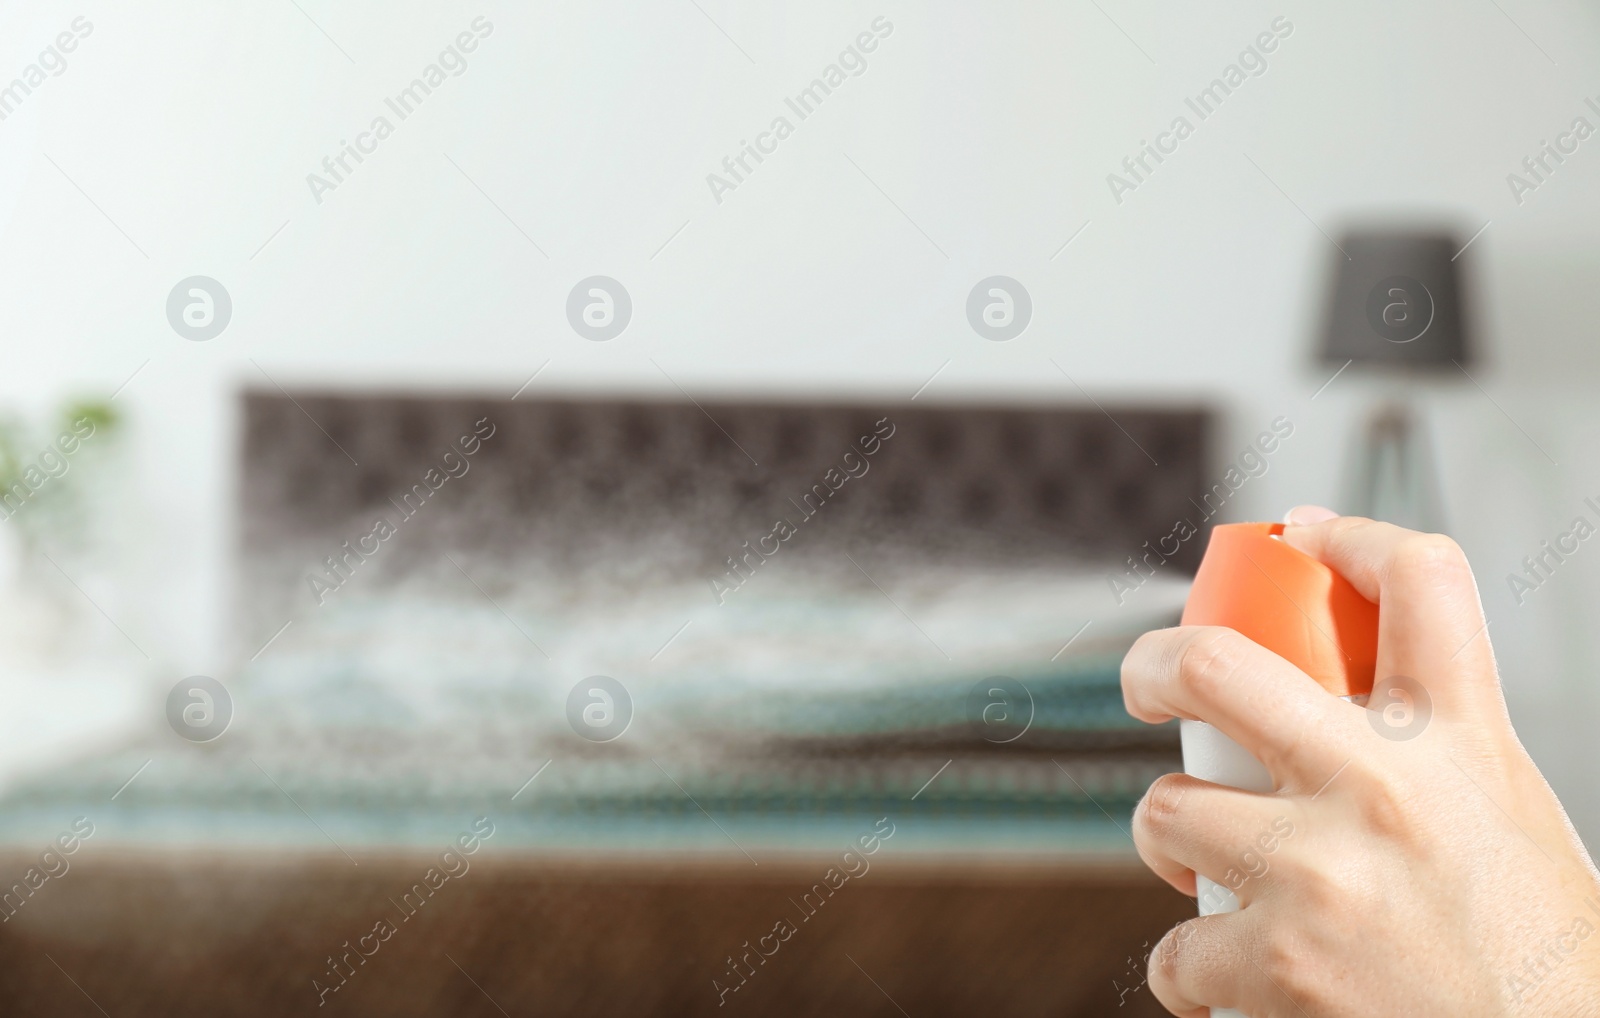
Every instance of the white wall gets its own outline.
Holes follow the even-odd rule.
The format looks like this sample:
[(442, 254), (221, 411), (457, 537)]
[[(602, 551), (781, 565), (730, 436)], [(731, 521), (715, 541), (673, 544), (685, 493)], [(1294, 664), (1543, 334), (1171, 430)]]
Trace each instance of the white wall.
[[(1369, 392), (1352, 371), (1311, 402), (1326, 375), (1308, 363), (1309, 329), (1336, 226), (1349, 216), (1398, 212), (1488, 228), (1469, 251), (1485, 287), (1487, 353), (1474, 385), (1454, 378), (1431, 399), (1454, 529), (1477, 561), (1513, 704), (1526, 735), (1591, 836), (1600, 835), (1600, 799), (1583, 792), (1597, 649), (1585, 596), (1600, 591), (1600, 550), (1589, 550), (1522, 608), (1510, 599), (1503, 576), (1600, 492), (1592, 397), (1600, 356), (1593, 343), (1600, 140), (1590, 141), (1519, 207), (1505, 176), (1580, 113), (1599, 90), (1596, 13), (1575, 1), (1211, 4), (1174, 14), (1150, 0), (1021, 4), (807, 3), (780, 8), (711, 0), (568, 4), (300, 3), (32, 4), (0, 11), (0, 80), (19, 71), (80, 14), (94, 31), (0, 127), (0, 400), (39, 409), (70, 391), (112, 391), (149, 360), (117, 400), (133, 420), (138, 463), (122, 512), (141, 541), (140, 589), (104, 591), (163, 671), (224, 671), (234, 391), (277, 382), (381, 388), (441, 385), (509, 394), (548, 359), (534, 390), (676, 391), (660, 369), (693, 393), (853, 393), (905, 399), (949, 360), (922, 398), (1081, 399), (1048, 357), (1103, 400), (1202, 396), (1228, 410), (1230, 449), (1280, 413), (1298, 426), (1267, 478), (1246, 488), (1245, 514), (1272, 517), (1297, 500), (1333, 500), (1342, 445)], [(894, 24), (862, 75), (849, 80), (720, 205), (704, 179), (880, 14)], [(1273, 55), (1145, 184), (1116, 204), (1105, 179), (1280, 14), (1295, 26)], [(461, 76), (451, 78), (320, 205), (305, 179), (479, 15), (494, 25)], [(566, 325), (563, 300), (576, 279), (598, 273), (620, 278), (633, 294), (635, 320), (617, 341), (590, 344)], [(1036, 318), (1020, 338), (1000, 345), (975, 337), (962, 310), (974, 281), (999, 272), (1031, 290)], [(176, 337), (162, 313), (168, 289), (191, 273), (222, 279), (236, 306), (229, 330), (206, 344)]]

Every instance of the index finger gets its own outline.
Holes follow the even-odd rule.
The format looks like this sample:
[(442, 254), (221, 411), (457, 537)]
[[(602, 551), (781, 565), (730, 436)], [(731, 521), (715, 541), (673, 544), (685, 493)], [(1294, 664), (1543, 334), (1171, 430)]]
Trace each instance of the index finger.
[(1470, 566), (1460, 548), (1444, 535), (1420, 533), (1358, 517), (1340, 517), (1309, 525), (1287, 526), (1282, 540), (1340, 572), (1365, 598), (1379, 604), (1378, 679), (1401, 674), (1424, 682), (1439, 707), (1498, 708), (1501, 701), (1485, 619)]
[(1228, 628), (1190, 626), (1150, 632), (1140, 637), (1124, 659), (1121, 675), (1125, 704), (1131, 715), (1154, 724), (1175, 717), (1206, 721), (1224, 732), (1265, 766), (1278, 788), (1315, 789), (1348, 760), (1354, 733), (1350, 708), (1285, 659)]

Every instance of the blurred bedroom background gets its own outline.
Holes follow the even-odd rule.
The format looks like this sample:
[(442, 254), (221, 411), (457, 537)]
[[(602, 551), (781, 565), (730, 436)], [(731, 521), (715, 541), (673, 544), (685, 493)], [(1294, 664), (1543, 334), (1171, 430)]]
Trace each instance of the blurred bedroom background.
[[(1276, 518), (1303, 501), (1352, 510), (1376, 408), (1402, 410), (1422, 507), (1473, 559), (1517, 729), (1593, 849), (1600, 834), (1591, 745), (1600, 710), (1600, 556), (1571, 533), (1600, 521), (1598, 291), (1600, 14), (1575, 0), (1206, 6), (1176, 13), (1144, 0), (998, 4), (346, 4), (287, 0), (250, 5), (10, 5), (0, 12), (0, 473), (10, 497), (0, 529), (0, 985), (18, 1013), (274, 1013), (326, 1004), (359, 1013), (963, 1013), (1154, 1014), (1140, 954), (1193, 906), (1142, 873), (1122, 828), (1145, 782), (1177, 764), (1175, 734), (1122, 716), (1115, 665), (1134, 633), (1174, 621), (1209, 522)], [(1440, 320), (1430, 365), (1374, 365), (1328, 341), (1341, 272), (1372, 234), (1448, 238), (1417, 263), (1459, 290), (1462, 326)], [(1185, 518), (1199, 533), (1161, 546)]]

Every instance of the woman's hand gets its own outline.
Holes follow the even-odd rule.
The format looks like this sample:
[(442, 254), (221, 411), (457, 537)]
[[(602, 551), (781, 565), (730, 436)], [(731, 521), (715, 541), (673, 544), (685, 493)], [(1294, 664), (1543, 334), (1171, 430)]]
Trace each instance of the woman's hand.
[(1141, 857), (1180, 892), (1195, 894), (1195, 872), (1236, 887), (1242, 911), (1189, 920), (1170, 931), (1150, 957), (1149, 983), (1157, 998), (1176, 1015), (1204, 1017), (1208, 1006), (1236, 1008), (1252, 1016), (1556, 1016), (1600, 1014), (1600, 879), (1556, 798), (1518, 740), (1508, 718), (1473, 574), (1459, 547), (1446, 538), (1304, 507), (1292, 513), (1282, 539), (1333, 568), (1381, 608), (1376, 684), (1370, 710), (1336, 698), (1286, 661), (1227, 628), (1183, 627), (1145, 634), (1130, 651), (1121, 668), (1125, 700), (1131, 714), (1152, 724), (1176, 717), (1209, 721), (1252, 753), (1274, 777), (1275, 793), (1251, 794), (1173, 773), (1155, 782), (1135, 814), (1133, 832)]

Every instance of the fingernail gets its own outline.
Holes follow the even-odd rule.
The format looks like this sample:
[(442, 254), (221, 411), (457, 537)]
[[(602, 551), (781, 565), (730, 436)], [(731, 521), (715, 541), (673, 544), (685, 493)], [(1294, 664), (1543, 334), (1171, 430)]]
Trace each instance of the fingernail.
[(1339, 514), (1324, 507), (1313, 505), (1300, 505), (1291, 509), (1285, 514), (1284, 523), (1290, 525), (1309, 525), (1337, 518)]

